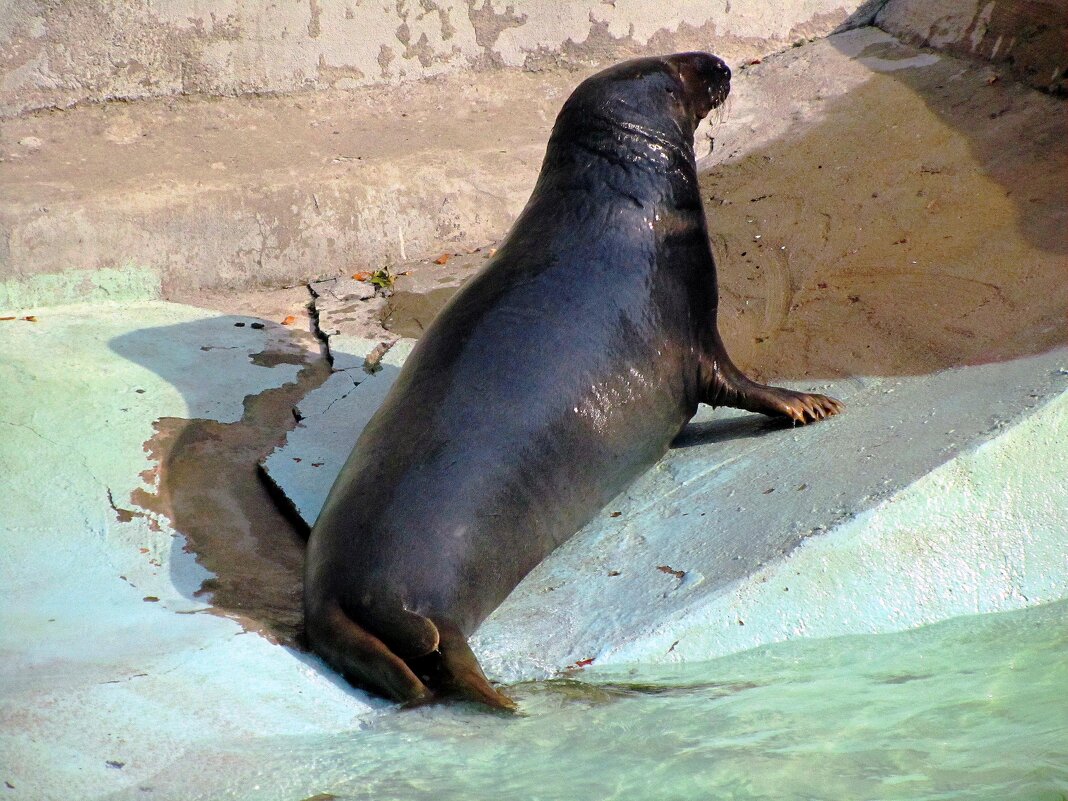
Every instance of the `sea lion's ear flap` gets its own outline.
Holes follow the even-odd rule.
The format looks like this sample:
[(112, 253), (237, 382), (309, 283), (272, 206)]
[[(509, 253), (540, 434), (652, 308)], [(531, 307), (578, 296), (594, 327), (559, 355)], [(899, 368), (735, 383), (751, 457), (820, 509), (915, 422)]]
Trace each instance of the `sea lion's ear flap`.
[(693, 60), (680, 56), (675, 56), (665, 59), (670, 68), (669, 72), (676, 78), (680, 85), (680, 90), (678, 99), (686, 109), (690, 117), (691, 128), (696, 129), (697, 125), (711, 108), (704, 108), (698, 99), (707, 96), (707, 89), (703, 89), (705, 82), (700, 73), (700, 69)]
[(715, 107), (721, 103), (729, 91), (730, 70), (722, 60), (707, 53), (694, 52), (677, 54), (664, 59), (677, 77), (684, 90), (684, 100), (693, 115), (693, 128)]

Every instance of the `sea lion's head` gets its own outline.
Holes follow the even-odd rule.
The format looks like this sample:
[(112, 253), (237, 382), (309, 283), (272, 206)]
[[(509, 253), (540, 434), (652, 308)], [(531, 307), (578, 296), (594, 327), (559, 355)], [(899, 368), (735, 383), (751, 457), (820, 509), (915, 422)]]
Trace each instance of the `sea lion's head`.
[(573, 92), (560, 111), (547, 150), (543, 171), (545, 180), (552, 180), (555, 169), (574, 172), (576, 166), (586, 170), (588, 156), (601, 156), (601, 162), (638, 170), (643, 163), (662, 175), (670, 174), (672, 165), (694, 163), (693, 136), (698, 124), (714, 108), (723, 103), (730, 90), (731, 71), (720, 58), (702, 51), (663, 56), (639, 58), (617, 64), (586, 79)]
[(705, 52), (690, 52), (658, 57), (646, 57), (626, 61), (599, 72), (582, 82), (567, 100), (559, 115), (558, 126), (579, 127), (599, 127), (598, 123), (623, 127), (646, 126), (653, 130), (678, 129), (685, 137), (691, 137), (699, 122), (714, 108), (723, 103), (730, 90), (731, 70), (720, 58)]
[(701, 120), (713, 109), (721, 105), (729, 94), (731, 73), (730, 69), (719, 57), (703, 52), (688, 52), (665, 57), (664, 61), (674, 70), (683, 92), (681, 102), (692, 117), (694, 130)]

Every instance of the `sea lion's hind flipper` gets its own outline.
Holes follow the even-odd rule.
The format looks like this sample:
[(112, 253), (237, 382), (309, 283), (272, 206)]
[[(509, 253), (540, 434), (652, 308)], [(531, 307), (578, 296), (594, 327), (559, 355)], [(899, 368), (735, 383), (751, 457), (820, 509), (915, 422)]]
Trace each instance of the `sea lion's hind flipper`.
[(484, 704), (493, 708), (511, 712), (516, 711), (517, 707), (513, 700), (493, 687), (484, 674), (464, 635), (457, 627), (443, 620), (434, 620), (440, 634), (441, 667), (443, 674), (443, 689), (447, 694)]
[(817, 421), (841, 412), (845, 408), (841, 402), (831, 397), (820, 394), (799, 392), (758, 383), (748, 378), (731, 361), (716, 331), (710, 353), (703, 354), (701, 366), (704, 383), (704, 393), (700, 401), (713, 406), (724, 406), (743, 409), (775, 417), (784, 417), (801, 424)]
[(365, 687), (398, 701), (408, 703), (416, 703), (432, 698), (432, 693), (412, 671), (407, 664), (379, 639), (348, 616), (336, 600), (324, 602), (316, 615), (309, 617), (307, 624), (309, 638), (317, 651), (349, 681), (355, 685)]

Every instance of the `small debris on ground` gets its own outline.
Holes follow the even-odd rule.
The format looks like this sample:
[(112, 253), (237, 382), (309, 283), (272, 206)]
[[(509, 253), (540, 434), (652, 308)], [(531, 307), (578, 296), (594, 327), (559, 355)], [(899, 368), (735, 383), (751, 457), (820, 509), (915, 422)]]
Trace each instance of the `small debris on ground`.
[(661, 565), (656, 568), (663, 573), (672, 575), (680, 580), (684, 578), (686, 574), (686, 572), (682, 570), (677, 570), (668, 565)]

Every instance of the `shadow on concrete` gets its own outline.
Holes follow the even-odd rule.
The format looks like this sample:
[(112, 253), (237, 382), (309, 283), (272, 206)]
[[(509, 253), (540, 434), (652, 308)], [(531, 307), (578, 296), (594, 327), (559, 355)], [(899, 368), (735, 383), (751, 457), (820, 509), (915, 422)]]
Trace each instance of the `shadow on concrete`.
[[(937, 56), (941, 61), (925, 68), (884, 69), (916, 55), (917, 49), (893, 41), (869, 46), (858, 54), (843, 48), (844, 54), (863, 63), (881, 64), (873, 78), (885, 104), (906, 105), (888, 84), (891, 80), (920, 100), (933, 118), (967, 143), (974, 169), (996, 182), (1013, 208), (1015, 224), (1028, 243), (1038, 250), (1068, 257), (1068, 165), (1068, 156), (1062, 143), (1068, 138), (1068, 106), (1064, 100), (1019, 83), (995, 68), (984, 57), (964, 57), (961, 47), (951, 54), (924, 47), (918, 52)], [(1062, 41), (1061, 63), (1068, 62), (1068, 39)], [(841, 40), (831, 36), (830, 42), (837, 45)], [(1021, 41), (1030, 32), (1019, 31)]]
[(790, 427), (791, 423), (787, 421), (778, 421), (756, 414), (748, 414), (742, 417), (733, 417), (722, 419), (705, 420), (689, 423), (671, 443), (671, 449), (683, 449), (698, 446), (707, 446), (727, 443), (735, 440), (760, 438), (773, 431)]

